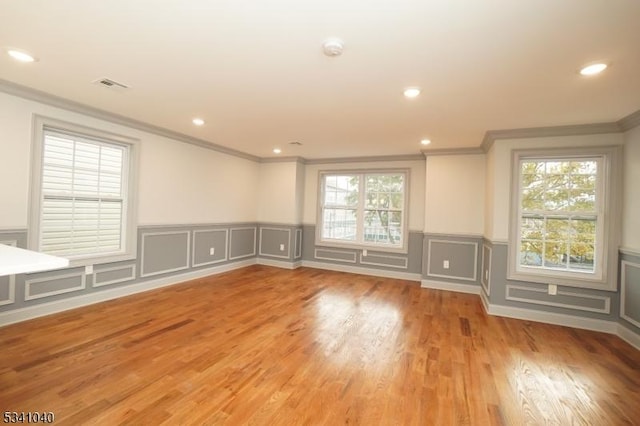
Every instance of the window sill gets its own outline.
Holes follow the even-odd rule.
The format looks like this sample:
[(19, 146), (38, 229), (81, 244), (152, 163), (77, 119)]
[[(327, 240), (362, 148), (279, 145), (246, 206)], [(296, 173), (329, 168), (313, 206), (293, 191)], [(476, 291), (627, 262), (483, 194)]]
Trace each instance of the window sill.
[(115, 253), (113, 254), (108, 254), (97, 256), (93, 256), (69, 258), (69, 267), (79, 267), (93, 265), (98, 265), (118, 262), (123, 261), (132, 260), (136, 259), (135, 254), (131, 253)]
[(325, 241), (316, 239), (315, 244), (316, 247), (323, 247), (338, 248), (355, 250), (360, 251), (368, 250), (369, 251), (379, 253), (385, 253), (408, 254), (408, 247), (388, 247), (376, 245), (371, 245), (355, 243), (352, 244), (348, 243), (337, 242), (331, 241)]
[(592, 278), (570, 277), (563, 274), (555, 274), (552, 272), (546, 272), (535, 273), (520, 271), (508, 271), (507, 278), (509, 280), (533, 283), (546, 284), (553, 284), (561, 286), (572, 287), (617, 292), (617, 286), (615, 282), (611, 283), (605, 279)]

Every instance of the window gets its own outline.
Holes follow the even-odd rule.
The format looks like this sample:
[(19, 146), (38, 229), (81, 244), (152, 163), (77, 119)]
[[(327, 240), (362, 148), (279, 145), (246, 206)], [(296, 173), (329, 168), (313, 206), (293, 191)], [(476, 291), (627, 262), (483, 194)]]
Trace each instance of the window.
[(133, 144), (111, 139), (99, 132), (82, 129), (87, 133), (79, 133), (72, 125), (62, 126), (51, 126), (48, 120), (39, 118), (34, 146), (34, 170), (30, 235), (30, 244), (33, 249), (46, 253), (68, 258), (72, 261), (72, 265), (88, 264), (133, 258), (135, 245), (133, 209), (130, 202), (133, 187), (132, 172)]
[(546, 283), (598, 288), (612, 287), (606, 271), (614, 275), (615, 263), (611, 263), (617, 249), (615, 219), (617, 210), (613, 197), (615, 189), (612, 185), (615, 178), (612, 166), (615, 149), (581, 149), (576, 151), (547, 155), (523, 152), (516, 152), (514, 163), (514, 180), (516, 187), (513, 197), (514, 202), (510, 244), (510, 278)]
[(408, 175), (406, 171), (382, 171), (378, 172), (320, 172), (320, 187), (318, 239), (320, 244), (343, 246), (369, 247), (395, 251), (406, 251), (406, 215)]

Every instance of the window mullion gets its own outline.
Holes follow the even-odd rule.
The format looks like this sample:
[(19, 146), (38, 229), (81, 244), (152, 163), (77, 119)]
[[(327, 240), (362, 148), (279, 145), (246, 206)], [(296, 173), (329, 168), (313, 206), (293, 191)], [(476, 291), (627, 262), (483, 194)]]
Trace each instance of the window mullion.
[(356, 239), (359, 243), (364, 244), (364, 212), (366, 196), (365, 192), (366, 184), (365, 186), (366, 175), (362, 173), (359, 177), (359, 191), (357, 211), (357, 230)]

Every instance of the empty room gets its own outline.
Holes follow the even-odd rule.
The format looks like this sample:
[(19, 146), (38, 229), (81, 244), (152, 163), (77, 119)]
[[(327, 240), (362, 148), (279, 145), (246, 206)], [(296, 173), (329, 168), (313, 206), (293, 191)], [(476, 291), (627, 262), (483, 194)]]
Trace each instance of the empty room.
[(135, 0), (7, 0), (0, 2), (0, 411), (3, 423), (174, 425), (634, 425), (640, 414), (640, 2), (583, 0), (375, 1)]

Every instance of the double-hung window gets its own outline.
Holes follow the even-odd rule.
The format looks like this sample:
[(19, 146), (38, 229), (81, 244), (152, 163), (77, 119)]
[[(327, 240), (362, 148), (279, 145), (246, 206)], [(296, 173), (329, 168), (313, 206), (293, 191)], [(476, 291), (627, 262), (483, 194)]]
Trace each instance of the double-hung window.
[(115, 139), (115, 135), (104, 135), (99, 132), (86, 129), (77, 130), (71, 125), (50, 125), (46, 119), (39, 119), (34, 144), (34, 158), (30, 234), (30, 245), (32, 249), (70, 259), (72, 265), (99, 263), (133, 258), (135, 245), (133, 206), (131, 202), (134, 185), (133, 172), (134, 144)]
[(616, 152), (614, 148), (586, 149), (545, 153), (517, 151), (514, 158), (514, 175), (515, 189), (513, 196), (510, 246), (510, 278), (536, 282), (606, 289), (616, 288), (611, 277), (615, 275), (617, 242), (617, 215), (614, 159)]
[(320, 172), (320, 190), (317, 240), (319, 244), (326, 245), (369, 248), (392, 251), (406, 251), (408, 175), (407, 171), (362, 171)]

